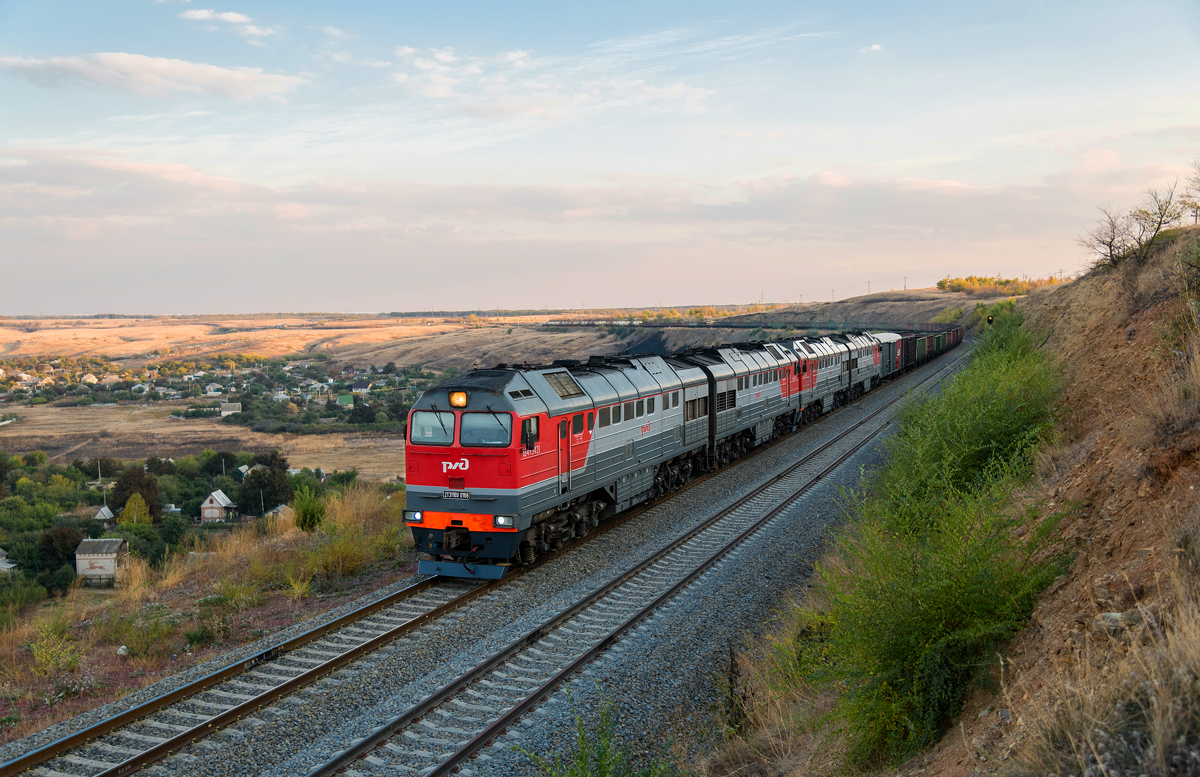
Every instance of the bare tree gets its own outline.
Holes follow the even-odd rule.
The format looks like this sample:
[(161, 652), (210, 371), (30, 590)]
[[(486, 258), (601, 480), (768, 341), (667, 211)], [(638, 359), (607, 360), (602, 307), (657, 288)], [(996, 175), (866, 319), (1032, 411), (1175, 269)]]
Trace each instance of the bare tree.
[(1193, 223), (1200, 223), (1200, 156), (1192, 161), (1192, 170), (1187, 179), (1184, 193), (1180, 199), (1180, 204), (1186, 212), (1190, 212), (1193, 216)]
[(1132, 237), (1136, 246), (1135, 257), (1139, 265), (1146, 261), (1153, 246), (1163, 230), (1180, 223), (1185, 210), (1176, 196), (1177, 182), (1162, 190), (1147, 187), (1146, 195), (1141, 206), (1133, 210), (1130, 215)]
[(1161, 190), (1148, 186), (1141, 205), (1125, 215), (1113, 213), (1111, 206), (1098, 208), (1102, 215), (1093, 229), (1078, 238), (1079, 245), (1095, 255), (1094, 266), (1100, 268), (1116, 268), (1129, 258), (1139, 265), (1144, 264), (1162, 231), (1180, 222), (1184, 212), (1184, 205), (1176, 195), (1177, 182)]
[(1094, 267), (1116, 268), (1131, 251), (1134, 245), (1128, 216), (1114, 214), (1110, 206), (1100, 206), (1101, 217), (1094, 228), (1078, 238), (1078, 244), (1096, 256), (1094, 263)]

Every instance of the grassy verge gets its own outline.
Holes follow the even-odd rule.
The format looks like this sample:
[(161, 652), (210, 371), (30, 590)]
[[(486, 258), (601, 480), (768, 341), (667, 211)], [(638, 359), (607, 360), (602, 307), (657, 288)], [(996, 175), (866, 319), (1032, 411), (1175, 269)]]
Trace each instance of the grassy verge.
[[(864, 481), (861, 493), (847, 496), (849, 521), (836, 539), (834, 552), (818, 566), (809, 597), (782, 617), (780, 631), (744, 672), (753, 686), (756, 708), (751, 728), (769, 728), (776, 749), (789, 730), (796, 739), (811, 734), (813, 728), (836, 729), (843, 737), (842, 751), (851, 767), (902, 760), (937, 740), (976, 683), (986, 682), (998, 646), (1025, 625), (1038, 593), (1064, 569), (1064, 559), (1049, 552), (1057, 518), (1040, 520), (1035, 511), (1013, 518), (1007, 495), (1031, 474), (1033, 454), (1052, 425), (1059, 380), (1010, 306), (1001, 306), (994, 326), (984, 333), (966, 370), (946, 382), (940, 395), (914, 400), (901, 414), (897, 432), (885, 444), (889, 463)], [(820, 717), (794, 713), (799, 698), (822, 699)]]

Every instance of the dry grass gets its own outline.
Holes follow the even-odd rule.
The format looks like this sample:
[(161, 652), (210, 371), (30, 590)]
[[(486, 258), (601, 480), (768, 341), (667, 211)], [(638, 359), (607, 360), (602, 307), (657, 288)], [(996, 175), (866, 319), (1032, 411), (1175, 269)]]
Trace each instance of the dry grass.
[[(1032, 777), (1053, 774), (1088, 774), (1179, 775), (1200, 773), (1200, 603), (1194, 587), (1177, 580), (1175, 609), (1161, 625), (1152, 618), (1117, 643), (1129, 642), (1125, 656), (1113, 667), (1096, 670), (1089, 660), (1055, 687), (1043, 707), (1025, 715), (1031, 734), (1016, 755), (1017, 774)], [(1111, 651), (1114, 646), (1094, 645), (1093, 650)]]

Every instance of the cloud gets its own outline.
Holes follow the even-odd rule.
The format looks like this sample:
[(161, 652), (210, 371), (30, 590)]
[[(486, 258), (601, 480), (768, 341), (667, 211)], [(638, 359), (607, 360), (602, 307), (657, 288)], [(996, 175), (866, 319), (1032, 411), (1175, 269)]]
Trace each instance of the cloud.
[(232, 12), (216, 12), (212, 10), (192, 9), (184, 12), (180, 14), (181, 18), (192, 20), (218, 20), (230, 23), (239, 24), (244, 24), (253, 21), (250, 17), (240, 13)]
[(394, 52), (396, 57), (405, 57), (414, 54), (417, 50), (413, 48), (408, 46), (397, 46)]
[(391, 66), (392, 63), (388, 61), (383, 61), (372, 58), (367, 58), (358, 62), (358, 64), (368, 67), (375, 68), (385, 68)]
[(440, 50), (436, 49), (431, 50), (435, 59), (442, 63), (448, 64), (457, 62), (459, 58), (454, 52), (455, 51), (453, 47), (446, 47)]
[(275, 29), (270, 27), (262, 28), (255, 25), (247, 25), (240, 28), (241, 33), (244, 35), (254, 37), (263, 37), (275, 34)]
[(161, 97), (184, 93), (218, 97), (244, 102), (260, 97), (281, 101), (281, 95), (293, 92), (307, 80), (302, 77), (267, 73), (259, 68), (240, 67), (226, 68), (208, 64), (134, 54), (113, 52), (92, 54), (80, 57), (58, 57), (45, 59), (0, 57), (0, 71), (19, 76), (38, 86), (54, 87), (76, 82), (84, 82), (144, 96)]
[(877, 43), (860, 49), (861, 52), (877, 51), (881, 51), (885, 48), (880, 44)]
[(332, 37), (344, 39), (351, 37), (350, 34), (345, 31), (335, 27), (330, 26), (326, 26), (321, 29), (327, 34)]
[(349, 52), (339, 51), (329, 52), (329, 56), (336, 61), (340, 63), (347, 63), (351, 61), (353, 57)]

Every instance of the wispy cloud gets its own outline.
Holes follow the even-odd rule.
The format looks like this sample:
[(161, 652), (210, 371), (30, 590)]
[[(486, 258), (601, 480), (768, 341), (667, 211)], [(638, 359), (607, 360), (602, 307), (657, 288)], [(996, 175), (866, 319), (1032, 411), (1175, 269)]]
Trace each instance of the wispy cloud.
[(869, 46), (864, 47), (859, 50), (862, 52), (866, 52), (881, 51), (885, 48), (880, 44), (876, 43)]
[(217, 20), (237, 24), (244, 24), (253, 21), (249, 16), (235, 12), (217, 12), (212, 10), (196, 9), (191, 9), (180, 14), (181, 18), (192, 20)]
[(352, 37), (348, 32), (332, 26), (324, 26), (322, 29), (323, 32), (332, 37), (342, 39), (346, 39)]
[(77, 81), (146, 96), (161, 97), (187, 93), (245, 101), (260, 97), (282, 101), (282, 95), (293, 92), (307, 80), (301, 77), (268, 73), (259, 68), (240, 67), (226, 68), (214, 65), (128, 53), (110, 52), (77, 57), (59, 57), (43, 59), (10, 57), (0, 57), (0, 71), (22, 77), (39, 86), (63, 86)]

